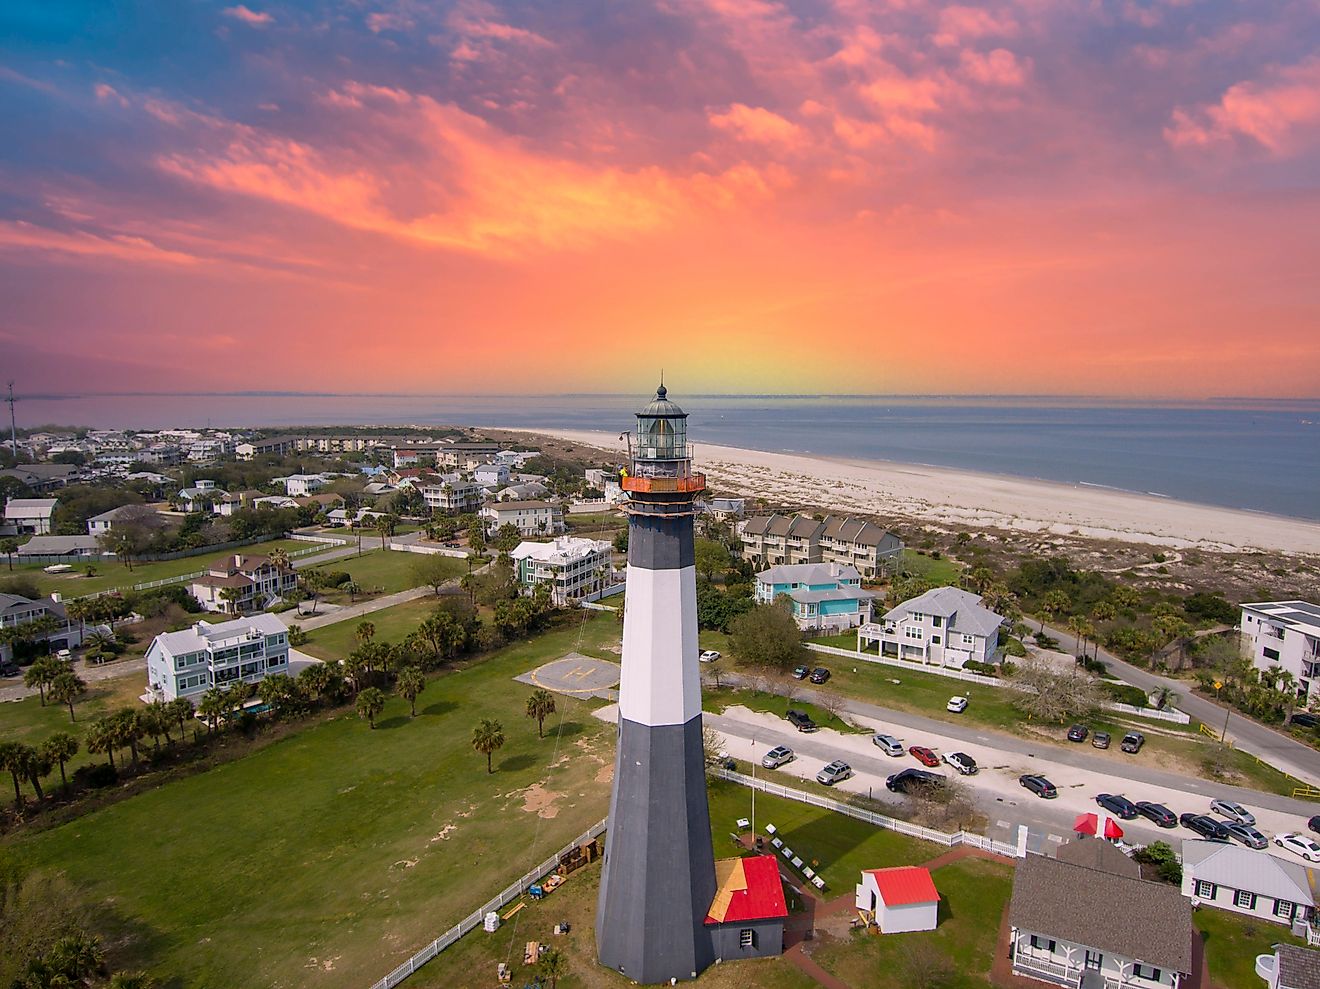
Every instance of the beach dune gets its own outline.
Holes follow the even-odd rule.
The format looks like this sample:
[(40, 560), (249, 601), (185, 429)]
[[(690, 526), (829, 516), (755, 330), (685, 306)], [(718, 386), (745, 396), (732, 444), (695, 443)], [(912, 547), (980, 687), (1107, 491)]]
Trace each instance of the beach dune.
[[(694, 464), (706, 473), (711, 488), (775, 502), (908, 518), (950, 528), (993, 528), (1139, 543), (1178, 549), (1199, 547), (1207, 550), (1283, 552), (1293, 554), (1320, 554), (1320, 522), (1185, 502), (1079, 484), (1066, 484), (921, 465), (773, 453), (723, 446), (694, 444)], [(578, 430), (540, 430), (540, 434), (609, 451), (621, 459), (624, 448), (616, 434)]]

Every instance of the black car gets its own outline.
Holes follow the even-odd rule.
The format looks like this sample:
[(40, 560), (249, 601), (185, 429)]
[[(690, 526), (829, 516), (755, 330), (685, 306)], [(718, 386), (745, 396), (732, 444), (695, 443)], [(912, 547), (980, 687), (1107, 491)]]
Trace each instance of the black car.
[(810, 668), (805, 665), (797, 665), (792, 672), (793, 679), (801, 680), (807, 678), (810, 673)]
[(1148, 801), (1139, 801), (1135, 803), (1138, 814), (1150, 820), (1161, 828), (1172, 828), (1177, 826), (1179, 819), (1164, 805)]
[(1181, 825), (1210, 840), (1223, 841), (1227, 842), (1231, 836), (1223, 824), (1208, 815), (1191, 813), (1183, 813), (1179, 819)]
[(921, 787), (936, 787), (944, 785), (945, 779), (942, 775), (919, 769), (909, 768), (889, 776), (886, 780), (886, 787), (893, 792), (909, 793)]
[(18, 676), (21, 671), (20, 667), (8, 662), (0, 663), (0, 677), (9, 677)]
[(831, 675), (830, 671), (826, 668), (822, 667), (818, 667), (811, 672), (809, 678), (810, 682), (814, 684), (823, 684), (830, 679)]
[(1067, 735), (1067, 739), (1072, 742), (1084, 742), (1089, 733), (1089, 728), (1079, 724), (1074, 724), (1068, 730)]
[(817, 731), (819, 727), (814, 721), (806, 712), (794, 709), (791, 709), (786, 712), (785, 718), (800, 732), (807, 733)]
[(1099, 749), (1106, 749), (1110, 747), (1111, 737), (1108, 732), (1098, 731), (1093, 734), (1091, 745)]
[(1312, 816), (1308, 821), (1308, 828), (1314, 832), (1320, 834), (1320, 815)]
[(1130, 732), (1123, 737), (1120, 748), (1123, 752), (1133, 754), (1138, 753), (1144, 744), (1145, 740), (1144, 735), (1139, 732)]
[(1101, 793), (1096, 798), (1096, 803), (1104, 809), (1124, 820), (1131, 820), (1138, 816), (1138, 811), (1136, 805), (1125, 797), (1115, 794)]
[(1297, 726), (1305, 728), (1314, 728), (1320, 724), (1320, 715), (1306, 712), (1297, 712), (1292, 715), (1290, 719), (1290, 723)]
[(1044, 799), (1052, 799), (1058, 796), (1056, 787), (1044, 776), (1029, 774), (1018, 777), (1020, 785)]

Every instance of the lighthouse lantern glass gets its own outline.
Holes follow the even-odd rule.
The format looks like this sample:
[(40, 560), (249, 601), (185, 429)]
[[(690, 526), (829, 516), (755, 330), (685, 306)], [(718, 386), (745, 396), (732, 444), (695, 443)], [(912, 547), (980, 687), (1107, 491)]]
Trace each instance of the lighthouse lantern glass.
[(686, 441), (686, 424), (682, 418), (672, 417), (654, 417), (642, 415), (638, 417), (638, 447), (636, 455), (639, 460), (680, 460), (687, 458)]

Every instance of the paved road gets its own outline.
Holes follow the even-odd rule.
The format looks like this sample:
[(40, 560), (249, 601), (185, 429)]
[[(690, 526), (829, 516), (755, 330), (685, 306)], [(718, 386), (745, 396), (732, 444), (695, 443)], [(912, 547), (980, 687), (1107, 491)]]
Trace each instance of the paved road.
[[(1320, 787), (1320, 752), (1288, 736), (1233, 712), (1228, 715), (1228, 738), (1239, 748), (1286, 772)], [(1219, 732), (1223, 728), (1228, 711), (1225, 707), (1192, 693), (1192, 683), (1169, 678), (1138, 668), (1100, 647), (1098, 655), (1114, 675), (1149, 692), (1166, 687), (1178, 695), (1177, 707)], [(1077, 639), (1069, 631), (1046, 625), (1046, 633), (1059, 640), (1062, 649), (1075, 654), (1080, 651)]]
[(307, 631), (370, 614), (377, 611), (434, 594), (432, 587), (418, 587), (375, 598), (359, 601), (351, 605), (327, 610), (319, 610), (325, 606), (319, 606), (316, 615), (310, 614), (310, 604), (304, 601), (300, 608), (279, 613), (278, 617), (287, 625), (295, 623)]

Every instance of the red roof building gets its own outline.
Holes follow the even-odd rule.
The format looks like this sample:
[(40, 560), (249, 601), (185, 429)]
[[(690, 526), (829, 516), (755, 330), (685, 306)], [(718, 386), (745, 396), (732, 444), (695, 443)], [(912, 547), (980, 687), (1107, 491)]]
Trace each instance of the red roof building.
[(773, 854), (722, 860), (715, 862), (717, 890), (705, 921), (711, 931), (717, 957), (723, 960), (746, 957), (776, 956), (782, 952), (784, 919), (788, 912), (777, 860)]
[(928, 869), (916, 866), (904, 866), (884, 869), (863, 870), (857, 890), (857, 909), (870, 913), (883, 933), (892, 933), (935, 929), (938, 922), (938, 904), (941, 899)]

